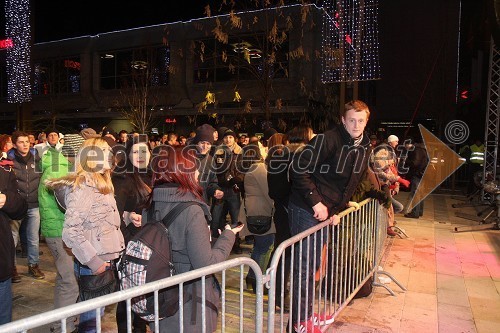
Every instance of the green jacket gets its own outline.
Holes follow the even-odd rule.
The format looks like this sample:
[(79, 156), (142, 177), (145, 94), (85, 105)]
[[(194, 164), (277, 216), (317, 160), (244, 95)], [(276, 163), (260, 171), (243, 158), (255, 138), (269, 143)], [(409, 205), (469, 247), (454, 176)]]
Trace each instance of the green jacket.
[(41, 232), (44, 237), (62, 237), (62, 231), (65, 218), (65, 214), (59, 207), (52, 191), (46, 188), (44, 181), (47, 179), (58, 178), (67, 175), (72, 168), (72, 166), (68, 160), (57, 150), (50, 147), (40, 160), (40, 170), (42, 173), (38, 190), (38, 195), (41, 226)]

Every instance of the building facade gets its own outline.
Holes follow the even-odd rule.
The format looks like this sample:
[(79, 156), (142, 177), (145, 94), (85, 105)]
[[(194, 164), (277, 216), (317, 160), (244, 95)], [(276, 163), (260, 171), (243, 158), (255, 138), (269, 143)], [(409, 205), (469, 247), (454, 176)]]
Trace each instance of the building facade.
[(264, 121), (269, 120), (275, 126), (287, 126), (313, 114), (321, 114), (332, 120), (338, 106), (335, 96), (336, 84), (321, 83), (322, 24), (324, 17), (322, 7), (294, 5), (285, 7), (206, 18), (99, 34), (36, 44), (32, 46), (32, 101), (19, 105), (6, 103), (6, 76), (3, 68), (0, 86), (2, 132), (8, 132), (16, 126), (35, 131), (53, 125), (75, 129), (80, 126), (100, 127), (112, 123), (117, 131), (123, 128), (132, 129), (127, 114), (142, 112), (152, 116), (147, 131), (154, 126), (163, 132), (180, 127), (187, 130), (207, 121), (219, 126), (235, 127), (242, 131), (258, 131)]

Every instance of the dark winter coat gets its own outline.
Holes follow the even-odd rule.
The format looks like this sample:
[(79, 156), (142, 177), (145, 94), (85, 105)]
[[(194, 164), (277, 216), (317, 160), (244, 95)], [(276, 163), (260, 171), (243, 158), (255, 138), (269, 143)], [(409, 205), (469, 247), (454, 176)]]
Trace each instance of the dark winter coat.
[[(225, 229), (212, 247), (210, 243), (210, 232), (204, 215), (209, 215), (209, 207), (203, 202), (190, 193), (182, 194), (178, 193), (177, 187), (167, 186), (160, 186), (153, 189), (153, 204), (151, 208), (155, 211), (156, 219), (161, 220), (177, 203), (189, 201), (197, 201), (201, 205), (192, 205), (180, 213), (170, 228), (173, 262), (178, 274), (225, 261), (228, 257), (235, 240), (234, 232)], [(197, 302), (196, 323), (191, 323), (192, 305), (191, 300), (184, 304), (184, 333), (197, 333), (202, 331), (202, 316), (201, 303)], [(206, 280), (206, 300), (219, 307), (220, 295), (216, 280), (213, 276), (208, 276)], [(160, 321), (160, 331), (173, 332), (179, 332), (179, 311), (174, 315)], [(214, 332), (217, 327), (217, 312), (206, 306), (206, 332)], [(202, 284), (200, 279), (195, 280), (197, 294), (201, 300), (202, 292)], [(148, 213), (145, 209), (142, 215), (143, 225), (148, 223)], [(192, 291), (193, 281), (184, 285), (185, 290)]]
[(218, 180), (216, 175), (213, 170), (213, 157), (208, 153), (204, 155), (198, 154), (197, 157), (200, 164), (198, 170), (200, 174), (198, 178), (200, 186), (203, 188), (203, 197), (206, 204), (210, 205), (210, 200), (214, 195), (216, 190), (221, 190), (221, 188), (218, 184)]
[(18, 183), (18, 187), (21, 194), (27, 202), (29, 208), (34, 208), (38, 207), (38, 191), (41, 175), (37, 165), (41, 159), (36, 155), (34, 155), (30, 152), (25, 158), (15, 149), (11, 157), (14, 163), (13, 169)]
[[(112, 181), (114, 188), (114, 195), (121, 222), (120, 228), (123, 234), (126, 243), (141, 229), (137, 227), (132, 223), (126, 224), (123, 220), (123, 215), (124, 211), (130, 212), (141, 213), (147, 198), (142, 198), (137, 188), (132, 174), (113, 174)], [(144, 183), (151, 182), (146, 179), (143, 179)]]
[(230, 188), (236, 185), (241, 189), (243, 188), (244, 175), (241, 168), (242, 150), (240, 146), (235, 143), (232, 149), (224, 145), (218, 146), (214, 153), (213, 160), (214, 171), (216, 172), (219, 186), (223, 188)]
[(413, 147), (414, 149), (409, 150), (407, 159), (406, 160), (406, 165), (409, 170), (407, 179), (411, 179), (413, 177), (417, 177), (421, 178), (422, 177), (429, 160), (427, 155), (427, 151), (424, 144), (420, 143), (416, 143)]
[(313, 214), (312, 207), (321, 202), (328, 208), (329, 216), (336, 214), (345, 209), (348, 202), (352, 196), (363, 176), (364, 172), (368, 165), (370, 150), (368, 135), (364, 135), (359, 145), (355, 146), (353, 140), (342, 124), (313, 138), (299, 154), (295, 154), (289, 172), (292, 187), (290, 201)]
[(270, 150), (266, 160), (267, 166), (267, 178), (269, 190), (269, 196), (276, 204), (280, 204), (286, 207), (288, 206), (289, 197), (291, 189), (291, 185), (288, 173), (291, 162), (296, 151), (300, 151), (304, 144), (293, 143), (295, 144), (289, 144), (279, 151), (272, 149)]
[(14, 265), (15, 248), (10, 225), (10, 219), (21, 219), (27, 213), (27, 204), (25, 199), (19, 194), (15, 177), (14, 172), (12, 172), (12, 161), (0, 160), (0, 192), (6, 196), (6, 200), (2, 208), (0, 208), (0, 282), (4, 281), (11, 278)]

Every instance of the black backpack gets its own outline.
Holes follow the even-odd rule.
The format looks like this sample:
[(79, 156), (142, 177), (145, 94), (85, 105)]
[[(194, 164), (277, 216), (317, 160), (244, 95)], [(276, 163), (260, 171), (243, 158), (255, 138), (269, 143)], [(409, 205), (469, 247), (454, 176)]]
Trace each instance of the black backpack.
[[(169, 230), (170, 226), (181, 212), (192, 205), (200, 205), (196, 202), (191, 201), (177, 204), (161, 221), (157, 221), (153, 218), (146, 224), (141, 229), (128, 243), (125, 252), (122, 256), (118, 267), (121, 289), (124, 290), (175, 275), (175, 270), (172, 260), (171, 244)], [(159, 315), (160, 319), (174, 315), (179, 310), (179, 289), (176, 285), (172, 287), (160, 290), (158, 294)], [(131, 306), (133, 311), (142, 318), (147, 321), (155, 321), (154, 308), (154, 293), (134, 297), (131, 301)], [(152, 216), (151, 211), (154, 215), (154, 209), (151, 209), (148, 216)]]

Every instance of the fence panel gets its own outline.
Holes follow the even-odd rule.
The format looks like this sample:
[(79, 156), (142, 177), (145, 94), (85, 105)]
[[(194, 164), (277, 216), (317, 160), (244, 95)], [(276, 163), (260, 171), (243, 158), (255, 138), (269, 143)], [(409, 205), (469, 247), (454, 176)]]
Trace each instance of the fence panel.
[[(103, 296), (93, 299), (26, 318), (0, 326), (0, 332), (4, 333), (25, 332), (29, 329), (37, 328), (60, 320), (64, 333), (66, 318), (80, 314), (84, 312), (95, 310), (97, 314), (97, 331), (101, 333), (101, 318), (99, 309), (123, 301), (127, 301), (128, 323), (128, 332), (132, 332), (130, 318), (131, 305), (130, 300), (137, 296), (154, 293), (155, 297), (156, 311), (158, 307), (158, 291), (168, 287), (179, 286), (179, 304), (183, 305), (183, 288), (189, 281), (200, 279), (205, 280), (207, 276), (214, 274), (220, 275), (221, 295), (221, 306), (219, 313), (219, 324), (220, 332), (235, 331), (231, 329), (234, 320), (238, 320), (239, 331), (243, 333), (244, 327), (247, 331), (256, 332), (262, 332), (263, 324), (263, 276), (258, 264), (250, 258), (240, 257), (220, 263), (177, 275), (141, 286)], [(244, 297), (243, 282), (245, 274), (250, 268), (255, 272), (256, 284), (256, 297)], [(229, 280), (232, 285), (239, 286), (238, 306), (227, 307), (228, 298), (226, 292)], [(255, 308), (255, 315), (245, 319), (244, 306), (253, 303)], [(202, 308), (203, 332), (205, 332), (205, 294), (202, 296)], [(180, 306), (180, 322), (182, 322), (182, 306)], [(231, 318), (231, 326), (227, 325), (229, 315)], [(158, 328), (158, 319), (154, 325)]]
[[(314, 315), (318, 319), (316, 323), (305, 323), (306, 326), (319, 323), (327, 327), (365, 284), (376, 280), (378, 274), (385, 274), (392, 278), (404, 290), (402, 286), (387, 272), (377, 270), (383, 255), (384, 245), (387, 235), (387, 211), (375, 200), (366, 200), (361, 202), (359, 208), (350, 208), (339, 214), (341, 218), (339, 225), (333, 226), (328, 222), (321, 223), (283, 242), (276, 250), (266, 274), (269, 278), (268, 325), (268, 332), (294, 332), (292, 324), (288, 325), (289, 317), (286, 310), (293, 315), (293, 324), (302, 322)], [(285, 298), (285, 274), (289, 274), (289, 300)], [(290, 255), (290, 269), (286, 271), (284, 265)], [(325, 315), (333, 316), (330, 321)], [(393, 291), (383, 285), (393, 295)], [(276, 293), (277, 288), (280, 292)]]
[[(383, 287), (395, 295), (388, 286), (377, 283), (377, 274), (388, 275), (401, 289), (405, 290), (403, 286), (388, 273), (378, 269), (384, 253), (387, 227), (387, 211), (375, 200), (365, 200), (356, 208), (350, 208), (339, 214), (341, 218), (339, 225), (333, 226), (328, 222), (321, 223), (283, 242), (276, 250), (265, 276), (261, 271), (258, 264), (250, 258), (240, 257), (158, 281), (44, 313), (1, 326), (0, 331), (5, 333), (22, 332), (58, 321), (65, 327), (66, 318), (88, 311), (95, 310), (97, 315), (98, 332), (101, 332), (100, 308), (123, 301), (127, 301), (128, 323), (128, 332), (132, 332), (131, 327), (131, 299), (138, 296), (155, 293), (157, 309), (158, 291), (171, 286), (179, 286), (180, 304), (183, 304), (183, 290), (189, 281), (200, 279), (204, 283), (207, 276), (214, 274), (218, 277), (221, 285), (221, 305), (219, 309), (218, 332), (262, 332), (267, 320), (267, 332), (293, 332), (293, 325), (288, 325), (290, 312), (294, 317), (294, 323), (303, 321), (314, 313), (332, 315), (331, 320), (317, 318), (325, 326), (331, 323), (363, 287), (367, 283)], [(256, 279), (256, 294), (247, 294), (244, 287), (244, 279), (248, 269), (254, 270)], [(267, 317), (264, 311), (264, 285), (268, 288)], [(202, 332), (206, 331), (205, 303), (203, 299)], [(287, 287), (290, 291), (290, 299), (285, 298)], [(183, 312), (181, 312), (179, 322), (183, 321)], [(256, 309), (252, 314), (251, 308)], [(158, 320), (154, 325), (158, 327)]]

